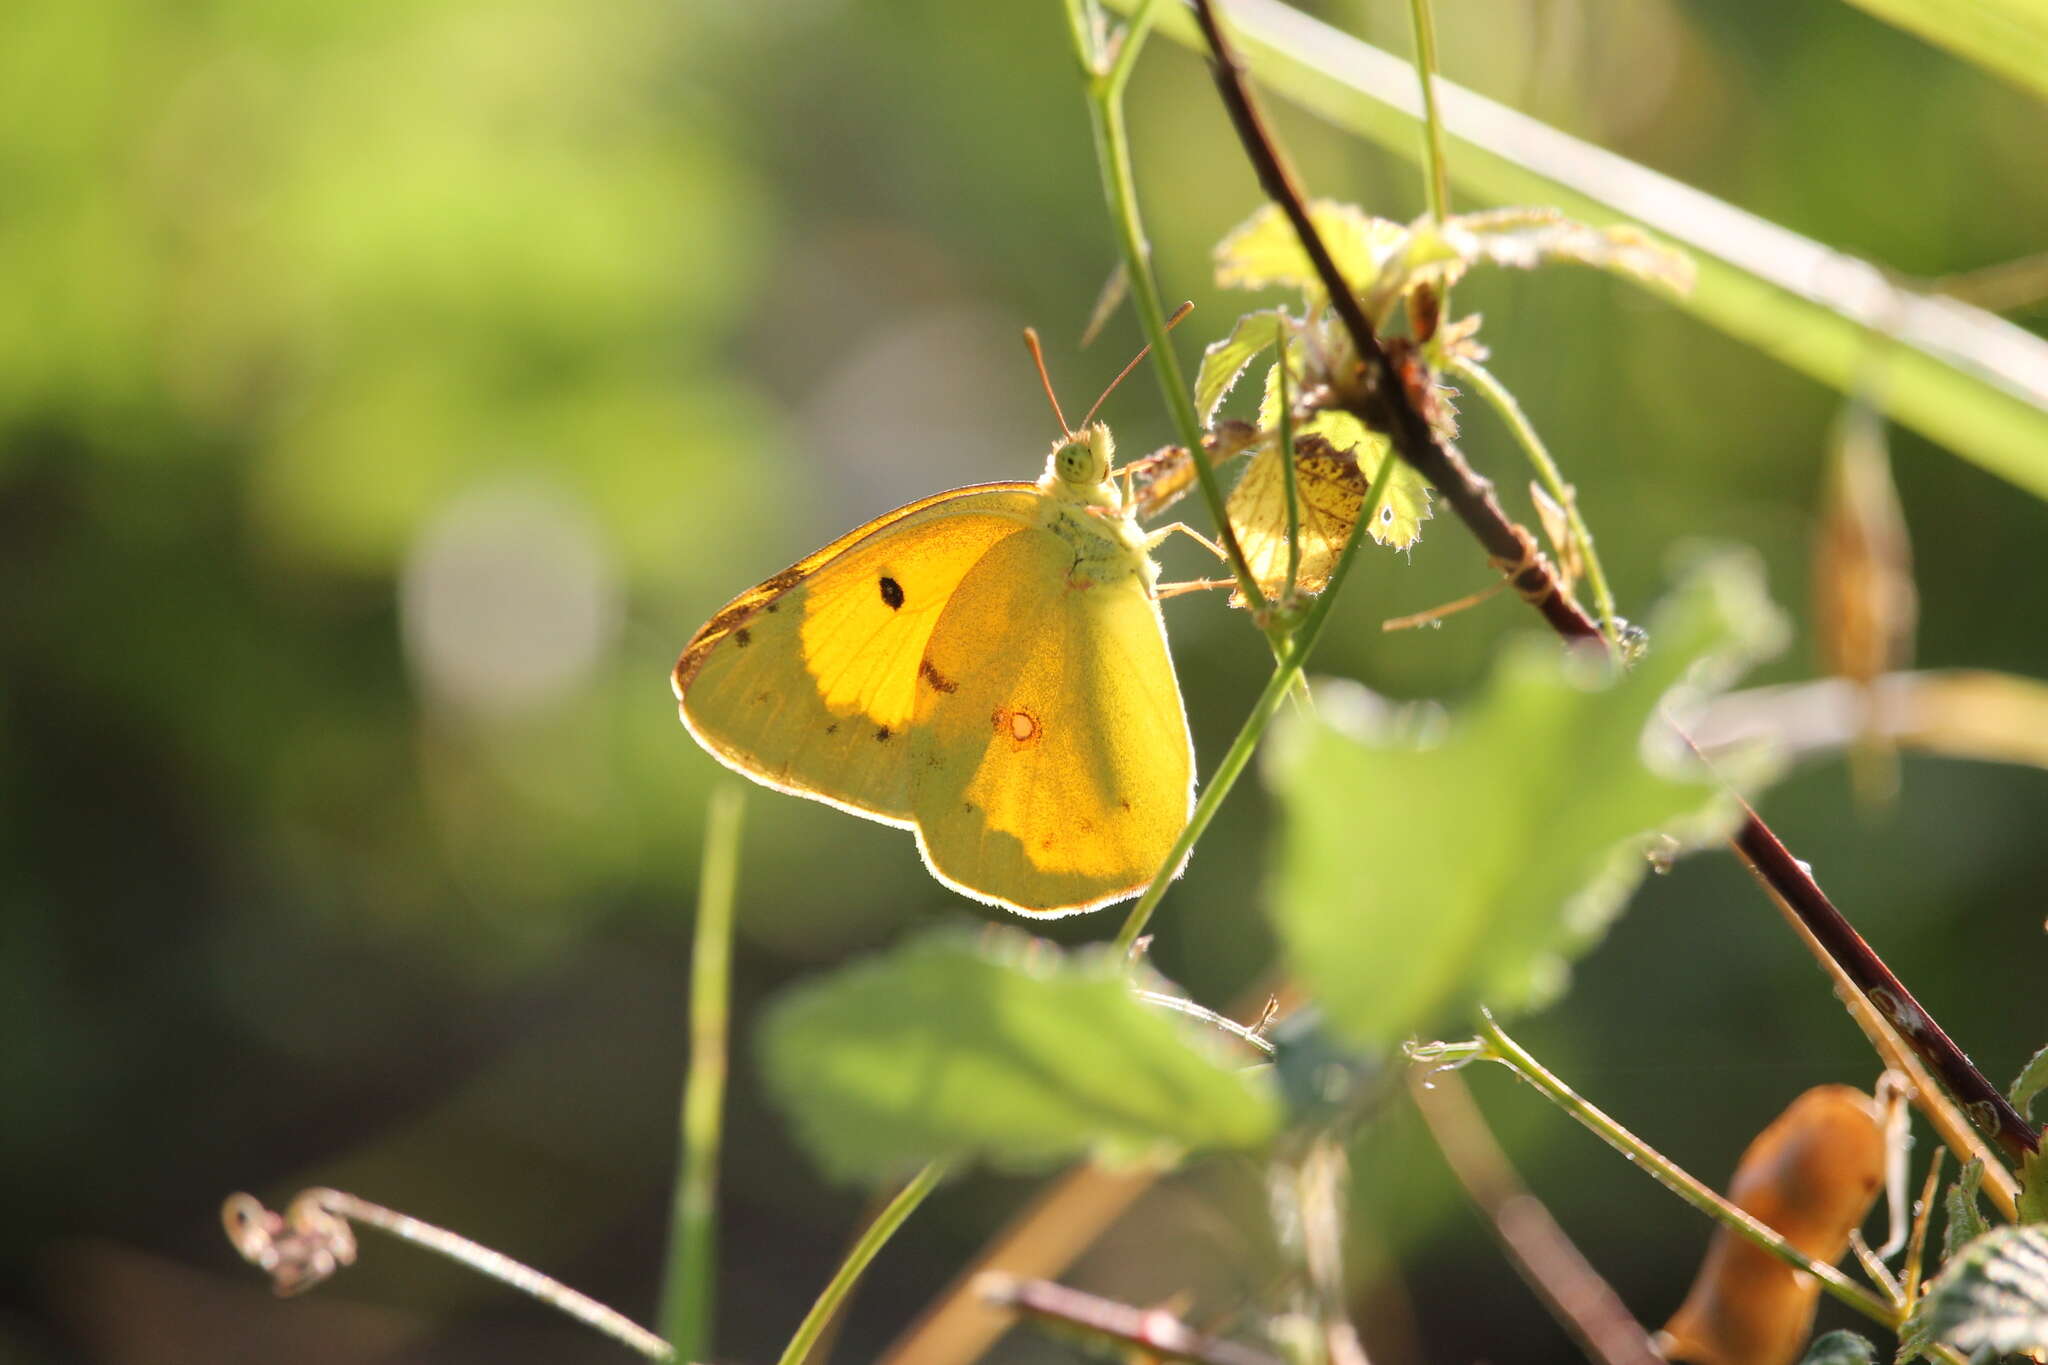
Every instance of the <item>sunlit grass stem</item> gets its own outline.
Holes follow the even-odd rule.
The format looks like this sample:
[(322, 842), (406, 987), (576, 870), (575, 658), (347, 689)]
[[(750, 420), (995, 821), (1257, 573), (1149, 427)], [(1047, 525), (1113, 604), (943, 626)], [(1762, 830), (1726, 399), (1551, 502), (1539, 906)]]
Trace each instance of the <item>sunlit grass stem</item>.
[(814, 1346), (871, 1261), (902, 1224), (947, 1174), (947, 1163), (934, 1160), (921, 1169), (898, 1192), (868, 1226), (850, 1250), (793, 1335), (779, 1359), (779, 1365), (803, 1365)]
[[(1443, 125), (1438, 105), (1436, 85), (1437, 71), (1436, 43), (1431, 0), (1409, 0), (1415, 51), (1414, 63), (1423, 109), (1422, 131), (1424, 136), (1423, 163), (1426, 198), (1431, 217), (1441, 226), (1449, 217), (1448, 165)], [(1436, 289), (1440, 328), (1450, 317), (1450, 289), (1447, 282)], [(1433, 342), (1431, 355), (1439, 354), (1441, 348)]]
[[(1091, 123), (1104, 193), (1115, 227), (1134, 306), (1150, 347), (1153, 367), (1181, 444), (1188, 450), (1202, 498), (1214, 522), (1229, 565), (1246, 602), (1261, 601), (1255, 578), (1227, 515), (1222, 489), (1202, 445), (1202, 425), (1169, 335), (1138, 202), (1123, 103), (1128, 78), (1159, 8), (1157, 0), (1142, 0), (1133, 11), (1110, 64), (1105, 67), (1095, 48), (1095, 29), (1085, 0), (1067, 0), (1066, 9), (1077, 57), (1085, 74)], [(1285, 647), (1277, 628), (1268, 632), (1277, 657)]]
[(722, 1116), (727, 1071), (732, 931), (745, 792), (736, 784), (723, 783), (712, 792), (706, 823), (691, 961), (689, 1062), (679, 1119), (680, 1148), (671, 1215), (670, 1241), (660, 1311), (661, 1329), (682, 1361), (709, 1358), (713, 1348), (717, 1270), (716, 1209)]
[(1415, 45), (1415, 64), (1423, 107), (1425, 186), (1430, 214), (1440, 225), (1449, 217), (1448, 171), (1443, 128), (1436, 95), (1437, 56), (1431, 0), (1410, 0), (1410, 13)]

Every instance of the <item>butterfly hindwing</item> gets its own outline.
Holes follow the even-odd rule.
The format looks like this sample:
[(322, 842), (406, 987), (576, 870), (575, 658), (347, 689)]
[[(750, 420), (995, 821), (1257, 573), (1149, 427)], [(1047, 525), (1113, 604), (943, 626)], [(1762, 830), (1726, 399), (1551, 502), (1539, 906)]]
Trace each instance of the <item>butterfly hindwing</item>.
[(1128, 564), (1104, 561), (1094, 579), (1079, 573), (1073, 544), (1036, 526), (997, 543), (960, 581), (930, 637), (924, 660), (924, 700), (914, 732), (910, 797), (921, 849), (936, 875), (969, 894), (1029, 912), (1058, 913), (1087, 909), (1133, 894), (1157, 873), (1190, 815), (1193, 764), (1191, 743), (1159, 612), (1135, 549)]
[(1029, 526), (1039, 493), (1031, 484), (996, 484), (956, 490), (911, 504), (851, 533), (737, 598), (703, 627), (684, 650), (672, 676), (686, 726), (720, 760), (760, 782), (891, 823), (909, 823), (910, 737), (927, 641), (961, 580), (999, 543)]

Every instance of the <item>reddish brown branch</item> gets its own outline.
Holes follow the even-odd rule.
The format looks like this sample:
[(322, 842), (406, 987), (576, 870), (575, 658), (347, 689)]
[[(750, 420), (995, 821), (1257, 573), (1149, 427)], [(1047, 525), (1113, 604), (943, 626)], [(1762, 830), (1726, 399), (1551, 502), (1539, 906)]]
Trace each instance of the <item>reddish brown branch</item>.
[(1022, 1280), (990, 1272), (977, 1282), (985, 1301), (1094, 1340), (1132, 1348), (1134, 1358), (1205, 1365), (1284, 1365), (1278, 1356), (1238, 1343), (1201, 1334), (1165, 1310), (1141, 1308), (1043, 1280)]
[[(1504, 515), (1488, 481), (1475, 473), (1454, 448), (1440, 441), (1412, 400), (1399, 372), (1309, 216), (1305, 195), (1282, 157), (1246, 84), (1243, 70), (1219, 24), (1213, 0), (1191, 0), (1211, 50), (1214, 80), (1261, 184), (1290, 220), (1358, 354), (1362, 372), (1342, 404), (1373, 429), (1388, 435), (1394, 451), (1437, 489), (1491, 557), (1559, 635), (1569, 639), (1599, 638), (1598, 628), (1575, 603), (1535, 548), (1529, 533)], [(1736, 851), (1770, 890), (1784, 900), (1869, 1002), (1897, 1025), (1907, 1042), (1951, 1091), (1969, 1117), (2014, 1158), (2038, 1149), (2039, 1135), (1954, 1043), (1827, 898), (1809, 872), (1751, 810), (1732, 842)]]
[(1806, 868), (1751, 809), (1731, 842), (1739, 855), (1764, 885), (1786, 902), (1834, 962), (1956, 1098), (1969, 1118), (2010, 1155), (2018, 1159), (2037, 1149), (2040, 1135), (1970, 1060), (1830, 900)]

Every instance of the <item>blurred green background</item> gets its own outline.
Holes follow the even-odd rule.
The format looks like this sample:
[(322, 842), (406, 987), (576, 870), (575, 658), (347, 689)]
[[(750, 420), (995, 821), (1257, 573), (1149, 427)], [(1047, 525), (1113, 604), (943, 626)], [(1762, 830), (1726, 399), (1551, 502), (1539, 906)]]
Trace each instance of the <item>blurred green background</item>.
[[(664, 1240), (698, 842), (717, 768), (677, 725), (665, 674), (688, 633), (728, 597), (857, 522), (944, 485), (1036, 476), (1053, 429), (1016, 334), (1036, 323), (1068, 407), (1082, 406), (1137, 347), (1128, 313), (1088, 352), (1075, 344), (1114, 255), (1058, 4), (792, 1), (758, 6), (547, 0), (20, 0), (0, 8), (0, 1232), (0, 1361), (620, 1360), (616, 1348), (452, 1267), (372, 1236), (361, 1266), (306, 1300), (280, 1305), (219, 1236), (220, 1197), (329, 1183), (461, 1230), (648, 1318)], [(2048, 176), (2039, 110), (2013, 90), (1840, 4), (1438, 0), (1446, 75), (1810, 235), (1919, 276), (1966, 270), (2042, 249)], [(1576, 481), (1628, 614), (1647, 608), (1674, 547), (1703, 536), (1753, 544), (1802, 623), (1819, 459), (1839, 398), (1608, 278), (1562, 269), (1461, 286), (1511, 384)], [(1536, 1052), (1640, 1133), (1717, 1182), (1753, 1133), (1807, 1084), (1873, 1079), (1871, 1057), (1767, 902), (1722, 855), (1653, 880), (1562, 1005), (1519, 1031)], [(1819, 765), (1775, 792), (1766, 813), (1946, 1025), (2000, 1082), (2047, 1036), (2048, 780), (2033, 772), (1912, 760), (1895, 810), (1859, 817), (1839, 766)], [(757, 791), (744, 848), (719, 1358), (771, 1360), (860, 1220), (868, 1195), (822, 1183), (760, 1100), (748, 1053), (751, 1012), (776, 987), (930, 922), (979, 916), (928, 879), (902, 833)], [(1491, 1248), (1405, 1113), (1360, 1144), (1353, 1267), (1366, 1340), (1381, 1362), (1577, 1358)], [(1937, 448), (1894, 435), (1924, 600), (1920, 660), (2048, 675), (2042, 506)], [(1533, 1185), (1646, 1322), (1661, 1323), (1690, 1279), (1705, 1224), (1502, 1076), (1474, 1082)], [(1209, 286), (1207, 249), (1259, 201), (1200, 67), (1159, 42), (1132, 87), (1134, 146), (1166, 293), (1196, 299), (1186, 355), (1245, 306)], [(1504, 598), (1431, 631), (1382, 636), (1376, 622), (1482, 587), (1489, 571), (1467, 538), (1440, 518), (1409, 558), (1379, 552), (1355, 576), (1318, 666), (1395, 695), (1457, 697), (1524, 614)], [(1073, 1279), (1142, 1302), (1192, 1287), (1196, 1319), (1229, 1326), (1271, 1274), (1253, 1174), (1223, 1163), (1169, 1181)], [(1248, 783), (1156, 920), (1158, 965), (1220, 1006), (1268, 965), (1258, 903), (1267, 807)], [(945, 1188), (879, 1261), (841, 1335), (838, 1359), (869, 1359), (1033, 1187), (974, 1177)], [(1205, 596), (1166, 609), (1204, 770), (1216, 761), (1266, 673), (1265, 647), (1243, 617)], [(1413, 167), (1297, 116), (1281, 119), (1314, 189), (1405, 220), (1423, 207)], [(1169, 439), (1155, 389), (1141, 373), (1105, 409), (1129, 455)], [(1496, 423), (1469, 403), (1465, 449), (1525, 509), (1526, 472)], [(1323, 17), (1405, 53), (1406, 6), (1345, 0)], [(1065, 1348), (1013, 1334), (1001, 1360), (1062, 1360)], [(1100, 915), (1052, 926), (1065, 942), (1109, 934)], [(1774, 675), (1811, 671), (1805, 636)]]

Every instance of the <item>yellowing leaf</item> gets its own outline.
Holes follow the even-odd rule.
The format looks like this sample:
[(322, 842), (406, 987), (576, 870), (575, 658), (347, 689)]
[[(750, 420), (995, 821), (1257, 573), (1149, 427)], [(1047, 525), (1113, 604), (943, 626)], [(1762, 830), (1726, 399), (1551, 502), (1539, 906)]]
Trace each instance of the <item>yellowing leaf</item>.
[(1828, 671), (1866, 686), (1882, 674), (1904, 667), (1911, 656), (1917, 598), (1912, 573), (1910, 544), (1901, 502), (1892, 478), (1882, 419), (1867, 404), (1853, 400), (1843, 413), (1831, 443), (1814, 554), (1815, 614), (1822, 661)]
[(1285, 318), (1280, 309), (1262, 310), (1241, 316), (1227, 337), (1205, 348), (1194, 386), (1195, 405), (1204, 425), (1212, 424), (1218, 407), (1252, 360), (1278, 342)]
[[(1286, 216), (1275, 206), (1268, 203), (1220, 242), (1214, 252), (1219, 286), (1255, 289), (1278, 285), (1299, 286), (1314, 298), (1323, 296), (1322, 284)], [(1404, 225), (1369, 216), (1357, 207), (1319, 199), (1310, 204), (1309, 213), (1340, 271), (1354, 291), (1365, 292), (1375, 283), (1382, 263), (1408, 233)]]
[[(1389, 452), (1388, 442), (1346, 411), (1326, 409), (1294, 424), (1297, 441), (1297, 476), (1303, 508), (1303, 568), (1299, 586), (1308, 591), (1320, 591), (1356, 517), (1366, 491)], [(1284, 586), (1286, 567), (1286, 512), (1284, 476), (1278, 453), (1278, 366), (1270, 368), (1258, 424), (1267, 437), (1230, 496), (1226, 509), (1264, 590), (1272, 597)], [(1431, 516), (1429, 485), (1405, 462), (1394, 471), (1392, 485), (1370, 534), (1380, 543), (1400, 550), (1410, 547), (1420, 536), (1421, 522)], [(1319, 524), (1313, 551), (1309, 524), (1311, 502)], [(1319, 573), (1311, 568), (1312, 558), (1323, 562)], [(1261, 554), (1270, 561), (1270, 569), (1260, 568)]]
[[(1318, 438), (1301, 440), (1296, 458), (1300, 554), (1294, 586), (1300, 591), (1314, 593), (1324, 590), (1358, 516), (1368, 484), (1352, 452), (1340, 452)], [(1256, 582), (1269, 599), (1280, 599), (1288, 585), (1289, 550), (1284, 468), (1278, 442), (1269, 443), (1252, 459), (1227, 501), (1227, 511)], [(1233, 604), (1243, 605), (1241, 594), (1233, 594)]]
[(1558, 261), (1591, 266), (1659, 285), (1681, 293), (1691, 288), (1695, 273), (1690, 258), (1629, 224), (1595, 227), (1569, 219), (1553, 208), (1510, 208), (1455, 217), (1443, 226), (1444, 251), (1469, 263), (1484, 262), (1523, 270)]

